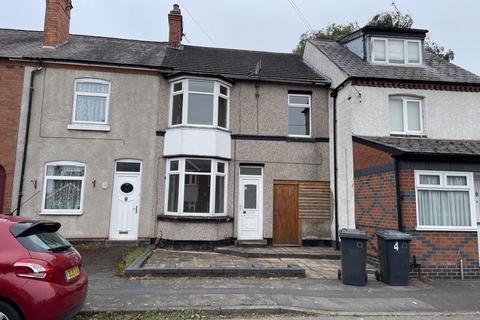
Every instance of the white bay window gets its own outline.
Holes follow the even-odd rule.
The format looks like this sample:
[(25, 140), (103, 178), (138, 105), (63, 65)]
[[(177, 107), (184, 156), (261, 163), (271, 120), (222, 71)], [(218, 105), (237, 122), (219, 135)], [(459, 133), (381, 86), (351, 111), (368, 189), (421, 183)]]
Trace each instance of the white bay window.
[(83, 202), (85, 171), (85, 165), (77, 162), (61, 161), (47, 163), (45, 170), (44, 188), (43, 197), (42, 213), (55, 214), (81, 214)]
[(166, 204), (167, 214), (178, 215), (200, 215), (204, 216), (213, 215), (226, 215), (226, 209), (227, 163), (219, 160), (194, 158), (180, 158), (176, 159), (169, 159), (167, 162)]
[(172, 83), (171, 92), (170, 125), (174, 126), (179, 125), (208, 126), (228, 129), (229, 88), (225, 83), (218, 81), (199, 79), (184, 79)]
[(435, 171), (415, 171), (417, 214), (417, 229), (422, 230), (474, 230), (476, 225), (475, 216), (475, 197), (472, 173)]

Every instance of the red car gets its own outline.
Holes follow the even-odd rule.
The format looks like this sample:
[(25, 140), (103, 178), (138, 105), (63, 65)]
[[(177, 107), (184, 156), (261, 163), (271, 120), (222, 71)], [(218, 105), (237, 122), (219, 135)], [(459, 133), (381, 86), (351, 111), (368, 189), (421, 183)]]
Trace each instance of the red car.
[(61, 225), (57, 222), (33, 220), (23, 217), (15, 217), (0, 215), (0, 320), (34, 320), (67, 319), (73, 317), (82, 308), (87, 294), (88, 282), (87, 276), (82, 264), (81, 257), (77, 250), (57, 232)]

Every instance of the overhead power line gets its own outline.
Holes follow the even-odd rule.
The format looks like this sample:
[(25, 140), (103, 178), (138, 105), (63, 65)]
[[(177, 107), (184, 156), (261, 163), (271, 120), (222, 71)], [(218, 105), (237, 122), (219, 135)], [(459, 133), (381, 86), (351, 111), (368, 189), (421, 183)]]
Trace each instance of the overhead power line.
[[(205, 35), (212, 43), (215, 47), (218, 47), (217, 43), (215, 41), (201, 25), (193, 16), (189, 11), (185, 5), (178, 0), (177, 1), (179, 4), (185, 11), (192, 20)], [(188, 39), (187, 40), (188, 42)]]
[(294, 0), (288, 0), (288, 1), (294, 10), (301, 20), (305, 25), (307, 27), (308, 31), (313, 32), (313, 28), (312, 26), (302, 12), (299, 7), (295, 4)]

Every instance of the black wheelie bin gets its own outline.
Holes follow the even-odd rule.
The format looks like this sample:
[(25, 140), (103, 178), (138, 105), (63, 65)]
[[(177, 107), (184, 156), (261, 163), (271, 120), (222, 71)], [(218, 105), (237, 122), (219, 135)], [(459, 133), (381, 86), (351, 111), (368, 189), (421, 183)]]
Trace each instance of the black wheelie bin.
[(375, 274), (377, 280), (380, 280), (389, 285), (396, 286), (408, 286), (409, 282), (410, 264), (409, 260), (410, 252), (410, 242), (412, 238), (409, 234), (394, 230), (383, 230), (377, 232), (378, 240), (378, 248), (380, 271)]
[(364, 286), (367, 280), (366, 263), (366, 247), (369, 237), (365, 232), (354, 229), (341, 229), (339, 235), (341, 242), (341, 270), (338, 270), (338, 278), (341, 279), (343, 284), (351, 285)]

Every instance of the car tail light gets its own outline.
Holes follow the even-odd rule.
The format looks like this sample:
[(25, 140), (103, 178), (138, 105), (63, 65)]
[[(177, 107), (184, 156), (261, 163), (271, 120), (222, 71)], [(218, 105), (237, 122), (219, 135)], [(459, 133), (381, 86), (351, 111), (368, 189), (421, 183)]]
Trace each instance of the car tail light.
[(22, 259), (15, 262), (14, 267), (15, 274), (19, 277), (35, 279), (47, 281), (52, 277), (54, 270), (52, 266), (48, 263), (42, 260), (34, 259)]

